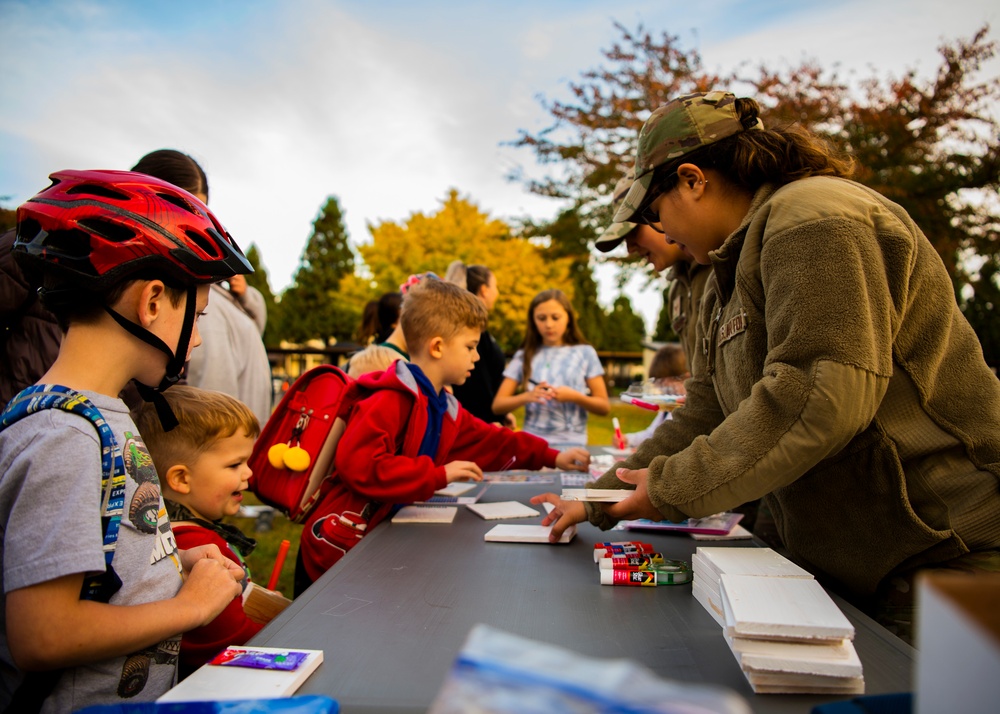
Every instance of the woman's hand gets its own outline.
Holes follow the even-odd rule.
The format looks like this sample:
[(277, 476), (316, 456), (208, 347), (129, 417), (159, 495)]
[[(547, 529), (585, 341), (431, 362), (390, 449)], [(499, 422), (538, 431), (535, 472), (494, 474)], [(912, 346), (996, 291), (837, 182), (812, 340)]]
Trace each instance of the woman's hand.
[(582, 501), (567, 501), (562, 499), (554, 493), (546, 493), (532, 497), (529, 501), (533, 504), (550, 503), (554, 505), (553, 510), (544, 517), (541, 525), (545, 526), (553, 524), (549, 537), (549, 543), (557, 543), (565, 530), (571, 526), (587, 520), (586, 509)]
[(633, 470), (619, 467), (616, 472), (617, 478), (625, 483), (633, 484), (637, 487), (628, 498), (617, 503), (604, 506), (604, 510), (607, 515), (618, 520), (631, 520), (643, 518), (657, 521), (663, 520), (663, 516), (649, 500), (647, 489), (648, 468)]

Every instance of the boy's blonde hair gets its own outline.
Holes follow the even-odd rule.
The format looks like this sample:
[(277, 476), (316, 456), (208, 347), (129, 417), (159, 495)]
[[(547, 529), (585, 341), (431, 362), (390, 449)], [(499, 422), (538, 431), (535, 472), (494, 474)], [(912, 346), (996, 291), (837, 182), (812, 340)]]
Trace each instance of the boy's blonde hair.
[(260, 424), (251, 410), (239, 400), (224, 393), (185, 385), (178, 385), (164, 391), (163, 395), (177, 417), (179, 425), (169, 432), (164, 432), (153, 403), (144, 402), (136, 415), (136, 423), (160, 476), (175, 465), (192, 466), (199, 456), (220, 440), (231, 436), (241, 430), (254, 440), (260, 433)]
[(348, 366), (347, 374), (355, 379), (364, 374), (372, 372), (382, 372), (402, 357), (396, 351), (384, 346), (373, 344), (351, 356)]
[(488, 313), (482, 301), (463, 288), (439, 279), (427, 278), (409, 289), (404, 297), (400, 319), (400, 323), (408, 350), (411, 354), (426, 346), (431, 339), (438, 336), (448, 341), (462, 329), (469, 328), (481, 332), (487, 328)]

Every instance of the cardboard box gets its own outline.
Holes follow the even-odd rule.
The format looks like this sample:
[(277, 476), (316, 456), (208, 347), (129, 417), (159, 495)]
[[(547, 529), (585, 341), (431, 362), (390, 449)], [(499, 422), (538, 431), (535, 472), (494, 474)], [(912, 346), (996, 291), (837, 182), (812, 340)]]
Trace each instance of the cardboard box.
[(938, 571), (922, 575), (918, 580), (916, 701), (915, 714), (935, 714), (942, 711), (951, 714), (978, 714), (995, 710), (1000, 700), (1000, 579), (1000, 573), (949, 573)]

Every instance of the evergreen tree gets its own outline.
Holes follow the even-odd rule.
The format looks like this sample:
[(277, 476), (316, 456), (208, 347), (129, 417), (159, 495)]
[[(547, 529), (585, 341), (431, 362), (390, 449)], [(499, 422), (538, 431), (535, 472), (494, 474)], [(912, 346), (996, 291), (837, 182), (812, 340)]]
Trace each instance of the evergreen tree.
[(678, 341), (678, 337), (672, 327), (669, 305), (668, 306), (670, 285), (669, 284), (662, 290), (663, 307), (659, 314), (655, 330), (653, 336), (653, 340), (661, 342), (667, 342)]
[(342, 212), (336, 197), (330, 195), (313, 224), (313, 231), (304, 250), (292, 284), (285, 291), (281, 300), (280, 316), (281, 320), (280, 337), (297, 343), (316, 338), (327, 342), (330, 338), (349, 339), (360, 317), (360, 309), (339, 294), (340, 281), (354, 272), (354, 253), (349, 243)]
[(269, 283), (267, 271), (263, 266), (258, 247), (252, 242), (246, 252), (247, 261), (254, 267), (254, 273), (246, 276), (248, 285), (257, 289), (263, 296), (267, 312), (267, 322), (263, 336), (263, 340), (266, 345), (277, 345), (275, 325), (280, 325), (281, 321), (279, 313), (279, 307)]
[(645, 324), (641, 316), (635, 313), (630, 300), (626, 295), (622, 294), (616, 300), (608, 317), (604, 336), (605, 340), (604, 349), (614, 351), (638, 351), (642, 349), (642, 342), (645, 337)]

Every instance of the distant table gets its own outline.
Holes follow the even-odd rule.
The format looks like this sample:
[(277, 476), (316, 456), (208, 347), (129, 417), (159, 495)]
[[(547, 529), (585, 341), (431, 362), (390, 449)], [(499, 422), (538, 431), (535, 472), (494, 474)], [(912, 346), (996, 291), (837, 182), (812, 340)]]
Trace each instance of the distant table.
[[(813, 706), (839, 697), (754, 694), (723, 638), (720, 627), (691, 595), (690, 586), (654, 587), (600, 586), (592, 552), (595, 541), (639, 539), (618, 531), (605, 532), (583, 523), (572, 544), (558, 546), (483, 542), (483, 535), (499, 521), (485, 521), (462, 506), (451, 525), (381, 524), (249, 643), (254, 645), (324, 649), (324, 662), (298, 692), (328, 695), (338, 700), (344, 713), (424, 712), (433, 700), (472, 626), (480, 623), (599, 658), (627, 658), (643, 664), (662, 678), (723, 685), (743, 695), (755, 712), (808, 712)], [(867, 694), (911, 691), (915, 650), (837, 596), (833, 597), (856, 628), (855, 646), (862, 660)], [(698, 542), (685, 535), (642, 534), (641, 540), (652, 543), (670, 557), (689, 561), (697, 545), (753, 547), (748, 541)], [(558, 483), (492, 484), (482, 502), (515, 500), (526, 504), (531, 495), (562, 489)], [(503, 522), (538, 523), (540, 518)]]

